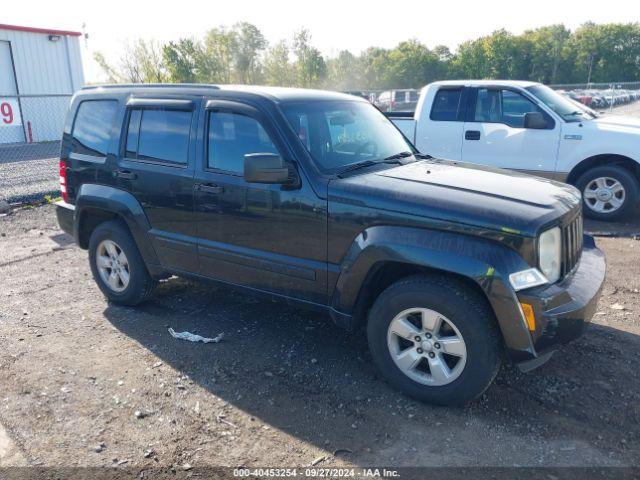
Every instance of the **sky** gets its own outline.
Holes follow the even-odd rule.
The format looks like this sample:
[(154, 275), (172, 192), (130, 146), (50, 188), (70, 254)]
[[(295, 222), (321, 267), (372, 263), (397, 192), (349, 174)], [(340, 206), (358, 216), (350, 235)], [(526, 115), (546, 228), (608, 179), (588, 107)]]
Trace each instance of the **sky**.
[(75, 1), (69, 0), (26, 0), (3, 0), (0, 23), (37, 27), (88, 32), (89, 38), (81, 43), (86, 82), (104, 81), (104, 77), (93, 59), (93, 53), (100, 50), (110, 61), (116, 61), (127, 42), (138, 38), (153, 39), (163, 42), (184, 37), (201, 37), (210, 28), (245, 21), (255, 24), (272, 44), (281, 39), (290, 40), (294, 32), (303, 27), (310, 29), (313, 44), (329, 57), (346, 48), (356, 54), (371, 46), (391, 48), (404, 40), (416, 38), (431, 48), (442, 43), (453, 50), (461, 43), (503, 28), (515, 34), (540, 26), (561, 23), (573, 30), (586, 21), (599, 23), (640, 21), (640, 3), (636, 0), (621, 2), (609, 9), (602, 2), (566, 0), (538, 0), (527, 2), (499, 0), (470, 1), (464, 0), (431, 2), (424, 0), (373, 1), (349, 0), (237, 0), (209, 1), (181, 0), (177, 2), (138, 0)]

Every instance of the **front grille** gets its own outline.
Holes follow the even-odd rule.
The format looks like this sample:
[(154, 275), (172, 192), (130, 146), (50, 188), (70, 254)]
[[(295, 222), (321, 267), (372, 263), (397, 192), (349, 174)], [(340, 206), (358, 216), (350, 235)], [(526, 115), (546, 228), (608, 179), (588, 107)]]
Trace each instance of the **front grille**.
[(569, 224), (562, 227), (562, 234), (561, 273), (561, 277), (563, 277), (572, 271), (579, 261), (582, 252), (583, 240), (583, 230), (582, 215), (580, 214), (569, 223)]

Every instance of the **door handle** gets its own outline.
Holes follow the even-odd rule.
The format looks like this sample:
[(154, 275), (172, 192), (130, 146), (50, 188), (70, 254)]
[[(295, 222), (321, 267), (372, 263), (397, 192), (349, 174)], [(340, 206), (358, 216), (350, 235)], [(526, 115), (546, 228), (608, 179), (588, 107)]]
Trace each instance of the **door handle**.
[(469, 130), (465, 131), (465, 139), (468, 140), (479, 140), (481, 135), (480, 131), (474, 130)]
[(197, 190), (203, 191), (208, 193), (219, 194), (224, 192), (224, 188), (221, 186), (213, 184), (197, 184), (196, 186)]
[(137, 174), (128, 170), (117, 170), (113, 172), (114, 177), (125, 179), (132, 180), (137, 178)]

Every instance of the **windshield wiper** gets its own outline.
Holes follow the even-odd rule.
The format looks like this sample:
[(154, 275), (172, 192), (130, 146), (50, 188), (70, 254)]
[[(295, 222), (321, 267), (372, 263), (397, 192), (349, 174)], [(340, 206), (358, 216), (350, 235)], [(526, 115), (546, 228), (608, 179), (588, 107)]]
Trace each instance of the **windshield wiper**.
[(393, 160), (398, 160), (400, 159), (409, 157), (414, 155), (413, 152), (408, 151), (405, 151), (386, 157), (381, 161), (386, 162)]
[(370, 166), (380, 163), (375, 161), (369, 160), (365, 160), (367, 161), (363, 161), (348, 165), (337, 173), (337, 176), (341, 178), (347, 173), (356, 170)]
[(398, 161), (398, 160), (412, 156), (416, 159), (422, 160), (434, 158), (430, 155), (416, 152), (417, 153), (406, 151), (393, 155), (389, 156), (382, 160), (382, 162), (387, 163), (403, 163)]
[[(563, 115), (564, 119), (567, 121), (575, 121), (579, 122), (584, 120), (588, 120), (594, 118), (589, 113), (585, 111), (575, 110), (575, 111)], [(575, 118), (575, 120), (571, 120), (567, 117)]]
[(399, 153), (386, 157), (381, 160), (367, 160), (348, 165), (337, 173), (338, 178), (342, 178), (345, 174), (356, 170), (374, 165), (386, 163), (397, 163), (401, 165), (405, 164), (401, 160), (414, 155), (418, 158), (429, 158), (431, 157), (419, 154), (415, 154), (409, 151), (404, 151)]

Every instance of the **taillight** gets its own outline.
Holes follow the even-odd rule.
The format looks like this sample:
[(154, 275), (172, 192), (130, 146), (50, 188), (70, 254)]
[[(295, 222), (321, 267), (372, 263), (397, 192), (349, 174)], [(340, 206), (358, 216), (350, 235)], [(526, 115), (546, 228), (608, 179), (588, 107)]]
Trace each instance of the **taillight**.
[(60, 189), (62, 197), (65, 202), (69, 202), (69, 196), (67, 186), (67, 164), (65, 160), (60, 160), (59, 165), (59, 173)]

